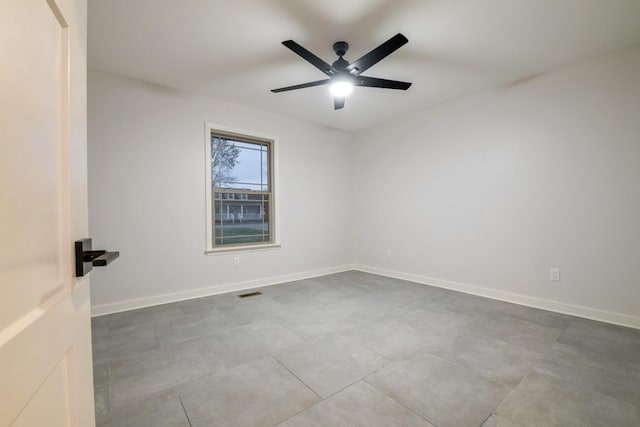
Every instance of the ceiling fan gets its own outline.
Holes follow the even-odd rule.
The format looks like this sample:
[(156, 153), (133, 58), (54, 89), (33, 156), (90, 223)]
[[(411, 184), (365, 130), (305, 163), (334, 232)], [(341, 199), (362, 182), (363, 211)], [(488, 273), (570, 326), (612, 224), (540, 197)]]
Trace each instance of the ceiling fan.
[(303, 58), (329, 77), (325, 79), (276, 89), (270, 90), (275, 93), (322, 85), (331, 84), (330, 90), (334, 97), (334, 106), (336, 110), (343, 108), (345, 103), (345, 98), (352, 90), (354, 86), (373, 87), (391, 89), (407, 90), (412, 83), (365, 76), (360, 74), (365, 71), (407, 43), (408, 39), (403, 35), (399, 33), (393, 37), (352, 63), (350, 63), (343, 58), (349, 47), (347, 42), (341, 41), (334, 43), (333, 50), (340, 57), (330, 65), (291, 39), (281, 43)]

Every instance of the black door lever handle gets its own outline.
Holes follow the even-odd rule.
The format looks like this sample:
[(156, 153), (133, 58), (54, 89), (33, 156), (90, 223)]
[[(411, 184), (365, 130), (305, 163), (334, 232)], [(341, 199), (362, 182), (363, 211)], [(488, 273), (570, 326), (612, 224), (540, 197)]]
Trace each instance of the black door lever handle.
[(92, 238), (87, 238), (75, 241), (75, 257), (76, 277), (80, 277), (85, 275), (91, 271), (93, 266), (106, 266), (114, 260), (119, 257), (119, 252), (114, 251), (108, 252), (105, 250), (92, 250)]

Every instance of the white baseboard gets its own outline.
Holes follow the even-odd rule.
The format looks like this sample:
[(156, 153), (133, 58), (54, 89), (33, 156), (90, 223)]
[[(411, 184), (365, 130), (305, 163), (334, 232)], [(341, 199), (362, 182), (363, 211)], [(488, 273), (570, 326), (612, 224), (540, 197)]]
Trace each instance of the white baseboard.
[(332, 267), (233, 283), (144, 298), (99, 305), (92, 307), (92, 317), (100, 316), (125, 311), (202, 297), (238, 291), (316, 277), (324, 275), (354, 270), (395, 278), (499, 300), (574, 316), (640, 329), (640, 317), (569, 304), (466, 284), (428, 277), (421, 275), (356, 264)]
[(618, 313), (587, 307), (574, 305), (502, 291), (461, 283), (443, 280), (415, 274), (396, 271), (364, 265), (355, 264), (352, 269), (360, 271), (428, 285), (462, 292), (475, 295), (522, 305), (589, 319), (640, 329), (640, 317)]
[(238, 282), (215, 286), (156, 296), (93, 306), (92, 309), (92, 317), (100, 316), (125, 311), (169, 303), (213, 295), (244, 290), (283, 283), (352, 270), (354, 269), (353, 265), (344, 265), (283, 275)]

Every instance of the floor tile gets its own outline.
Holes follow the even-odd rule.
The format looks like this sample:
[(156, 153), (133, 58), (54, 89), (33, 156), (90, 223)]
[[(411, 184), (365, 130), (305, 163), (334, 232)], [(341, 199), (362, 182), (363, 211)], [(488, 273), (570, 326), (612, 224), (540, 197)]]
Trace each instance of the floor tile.
[(168, 318), (166, 322), (156, 322), (154, 325), (154, 330), (160, 346), (172, 345), (187, 341), (192, 339), (210, 335), (224, 329), (236, 326), (235, 322), (216, 308), (213, 309), (198, 311), (180, 316)]
[[(343, 272), (345, 273), (340, 273), (323, 276), (314, 278), (314, 280), (326, 287), (339, 291), (346, 296), (351, 296), (364, 293), (368, 291), (364, 286), (358, 285), (354, 282), (354, 278), (356, 278), (363, 273), (357, 272)], [(349, 274), (351, 273), (358, 273), (356, 274)]]
[(260, 321), (223, 330), (204, 338), (218, 356), (224, 363), (226, 367), (230, 368), (264, 356), (302, 342), (302, 340), (285, 328), (271, 321)]
[(532, 427), (534, 426), (529, 426), (516, 422), (513, 420), (504, 417), (500, 415), (493, 414), (486, 420), (482, 427)]
[(338, 332), (344, 329), (357, 324), (357, 322), (346, 317), (348, 313), (338, 310), (334, 310), (329, 306), (315, 307), (299, 312), (294, 313), (287, 317), (282, 317), (276, 320), (276, 323), (286, 328), (302, 339), (306, 340), (317, 337), (321, 335), (327, 335)]
[(221, 362), (202, 339), (198, 339), (175, 346), (163, 348), (143, 353), (137, 356), (111, 363), (111, 404), (114, 408), (136, 400), (142, 399), (151, 394), (165, 390), (195, 378), (225, 370)]
[(217, 295), (195, 298), (177, 302), (176, 301), (176, 305), (182, 310), (183, 314), (190, 314), (195, 313), (201, 311), (207, 311), (216, 308), (217, 304), (216, 303)]
[(190, 425), (178, 396), (175, 392), (170, 390), (150, 396), (143, 400), (122, 407), (106, 416), (97, 416), (96, 421), (97, 427), (189, 427)]
[(115, 330), (101, 329), (92, 331), (92, 344), (93, 348), (94, 364), (117, 359), (129, 357), (133, 355), (159, 347), (153, 328), (150, 324), (143, 324), (124, 327)]
[(588, 387), (604, 395), (628, 402), (640, 406), (640, 365), (611, 359), (599, 353), (591, 352), (562, 344), (555, 343), (534, 370), (538, 372), (563, 378)]
[(406, 281), (401, 281), (397, 288), (398, 289), (409, 292), (417, 298), (435, 298), (435, 296), (445, 291), (441, 288), (424, 284)]
[(376, 303), (382, 303), (391, 308), (402, 307), (406, 306), (414, 302), (422, 296), (417, 296), (410, 290), (404, 287), (397, 287), (377, 290), (372, 292), (367, 292), (366, 294), (362, 294), (362, 299), (366, 302), (367, 300)]
[(450, 328), (446, 330), (441, 330), (417, 329), (420, 335), (420, 350), (423, 351), (432, 353), (443, 349), (450, 345), (455, 338), (466, 332), (466, 330), (464, 326), (454, 328)]
[(512, 421), (528, 426), (569, 427), (586, 427), (590, 426), (607, 427), (637, 427), (640, 423), (640, 411), (637, 406), (604, 396), (591, 390), (560, 378), (533, 372), (527, 376), (499, 407), (495, 412), (501, 419), (502, 425)]
[(353, 385), (307, 409), (279, 425), (279, 427), (315, 427), (338, 426), (367, 427), (433, 427), (432, 425), (417, 415), (364, 382), (359, 382)]
[(399, 320), (409, 325), (419, 332), (420, 336), (420, 348), (425, 351), (433, 351), (442, 349), (449, 345), (458, 336), (467, 331), (467, 326), (472, 318), (430, 306), (427, 301), (421, 299), (411, 304), (391, 311), (390, 316)]
[(502, 314), (486, 313), (477, 317), (468, 324), (471, 331), (494, 338), (525, 348), (541, 353), (544, 353), (556, 340), (560, 335), (562, 331), (560, 329), (543, 326), (535, 323), (514, 318)]
[(353, 270), (342, 272), (329, 274), (313, 278), (324, 285), (339, 284), (350, 284), (353, 278), (363, 273), (358, 271)]
[(95, 412), (97, 420), (98, 419), (106, 418), (112, 409), (111, 404), (110, 382), (106, 382), (101, 384), (94, 384), (94, 396)]
[(101, 316), (96, 316), (91, 318), (91, 327), (93, 331), (95, 331), (101, 329), (108, 329), (108, 315), (103, 315)]
[(290, 315), (285, 306), (264, 295), (262, 295), (239, 300), (233, 303), (225, 304), (221, 305), (217, 308), (239, 325), (250, 323), (263, 320), (273, 320), (282, 317), (286, 317)]
[(418, 329), (422, 329), (440, 331), (447, 331), (457, 329), (467, 325), (472, 319), (466, 316), (433, 307), (427, 302), (423, 300), (419, 300), (412, 304), (401, 308), (397, 308), (390, 312), (391, 316), (405, 322)]
[(137, 325), (147, 323), (152, 323), (158, 320), (162, 320), (183, 314), (182, 310), (175, 304), (165, 304), (161, 305), (117, 313), (105, 316), (104, 320), (111, 331), (123, 327), (128, 327), (132, 325)]
[(365, 377), (384, 365), (387, 361), (359, 344), (338, 334), (334, 334), (329, 336), (313, 339), (299, 345), (288, 348), (274, 355), (277, 359), (322, 398), (326, 397)]
[(398, 362), (366, 378), (367, 382), (432, 423), (440, 427), (477, 427), (486, 419), (511, 390), (509, 387), (492, 382), (462, 367), (429, 354), (422, 352), (405, 361)]
[[(330, 307), (340, 303), (345, 297), (332, 296), (327, 298), (311, 298), (307, 300), (301, 300), (294, 304), (283, 304), (289, 315), (297, 316), (298, 315), (304, 315), (310, 312), (321, 310), (325, 310)], [(287, 320), (288, 316), (280, 316), (273, 320)]]
[(109, 381), (110, 375), (110, 365), (107, 361), (102, 363), (98, 363), (93, 365), (93, 376), (94, 384), (102, 384)]
[(491, 299), (449, 290), (444, 290), (435, 295), (424, 299), (430, 306), (469, 317), (474, 317), (483, 313), (490, 313), (495, 311), (504, 303)]
[(336, 302), (345, 297), (345, 295), (337, 290), (326, 287), (317, 282), (313, 282), (310, 286), (305, 286), (291, 289), (287, 292), (270, 296), (274, 300), (284, 305), (289, 309), (296, 309), (296, 306), (302, 305), (306, 307), (319, 306), (330, 303)]
[(254, 291), (258, 291), (269, 297), (280, 295), (284, 295), (292, 291), (303, 289), (313, 288), (320, 283), (315, 277), (310, 279), (306, 279), (293, 281), (260, 287), (251, 290)]
[(108, 414), (111, 410), (111, 383), (110, 366), (109, 362), (104, 362), (102, 363), (94, 364), (93, 369), (94, 397), (95, 410), (96, 414), (103, 415)]
[(387, 301), (381, 300), (374, 300), (364, 293), (346, 298), (336, 303), (324, 306), (329, 312), (334, 313), (339, 317), (343, 317), (356, 322), (362, 322), (372, 320), (384, 316), (393, 309), (393, 305)]
[(219, 426), (249, 427), (272, 426), (285, 420), (317, 402), (319, 398), (272, 357), (268, 356), (262, 359), (238, 366), (222, 374), (203, 378), (181, 385), (177, 389), (189, 418), (192, 427)]
[(541, 358), (542, 354), (495, 339), (466, 333), (457, 337), (446, 346), (440, 349), (433, 350), (432, 354), (460, 365), (488, 379), (514, 388), (531, 370)]
[(591, 351), (603, 354), (613, 359), (634, 363), (640, 363), (640, 330), (593, 321), (582, 319), (576, 319), (571, 324), (563, 333), (558, 342)]
[(368, 322), (361, 323), (341, 331), (341, 335), (345, 336), (363, 345), (374, 352), (390, 360), (396, 360), (409, 357), (421, 349), (423, 343), (422, 334), (410, 325), (389, 316), (387, 316)]
[(508, 303), (503, 303), (496, 310), (497, 313), (503, 314), (522, 320), (524, 320), (544, 326), (565, 330), (575, 318), (571, 316), (516, 304)]
[(350, 277), (350, 281), (353, 285), (358, 286), (369, 292), (387, 289), (400, 285), (401, 281), (397, 279), (387, 277), (363, 272), (354, 272)]
[(183, 314), (189, 314), (204, 311), (208, 311), (216, 308), (220, 306), (236, 302), (239, 298), (236, 294), (244, 292), (236, 292), (232, 293), (229, 293), (213, 295), (181, 301), (175, 303), (177, 307), (178, 307), (182, 310)]

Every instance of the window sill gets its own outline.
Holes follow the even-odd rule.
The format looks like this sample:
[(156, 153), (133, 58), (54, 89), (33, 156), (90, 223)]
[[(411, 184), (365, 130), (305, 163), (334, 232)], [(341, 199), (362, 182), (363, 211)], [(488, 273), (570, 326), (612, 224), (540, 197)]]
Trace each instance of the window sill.
[(231, 253), (251, 252), (277, 249), (281, 248), (281, 244), (277, 243), (272, 244), (258, 245), (235, 247), (222, 248), (216, 249), (208, 249), (205, 251), (205, 255), (210, 256), (215, 255), (219, 255)]

